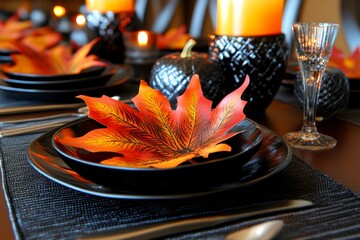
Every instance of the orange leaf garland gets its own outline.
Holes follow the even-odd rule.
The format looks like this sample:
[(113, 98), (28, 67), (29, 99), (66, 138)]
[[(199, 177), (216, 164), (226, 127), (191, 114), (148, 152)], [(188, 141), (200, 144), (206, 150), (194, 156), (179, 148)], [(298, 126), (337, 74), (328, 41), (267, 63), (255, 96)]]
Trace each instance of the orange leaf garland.
[(160, 168), (171, 168), (197, 157), (207, 158), (209, 154), (222, 151), (231, 151), (231, 147), (224, 143), (220, 143), (240, 133), (232, 128), (246, 117), (243, 112), (246, 101), (241, 100), (241, 96), (249, 83), (249, 77), (247, 76), (243, 85), (223, 99), (214, 110), (210, 109), (212, 102), (204, 97), (201, 88), (200, 80), (198, 75), (194, 75), (191, 80), (187, 89), (178, 99), (178, 105), (176, 109), (172, 109), (168, 100), (161, 92), (148, 86), (146, 82), (141, 82), (138, 95), (133, 98), (136, 109), (106, 96), (99, 98), (80, 96), (86, 103), (89, 109), (89, 116), (107, 127), (93, 130), (81, 137), (66, 137), (59, 139), (61, 144), (85, 149), (91, 152), (110, 152), (120, 154), (112, 158), (102, 161), (103, 164), (141, 168), (153, 167)]
[(35, 49), (21, 43), (17, 43), (17, 48), (20, 50), (21, 54), (13, 54), (12, 56), (14, 64), (10, 65), (2, 65), (2, 70), (9, 72), (33, 74), (43, 74), (47, 75), (54, 74), (75, 74), (92, 67), (99, 66), (107, 66), (108, 64), (99, 60), (97, 56), (88, 54), (91, 49), (100, 39), (96, 39), (77, 50), (75, 54), (72, 54), (72, 49), (69, 47), (62, 44), (50, 49)]

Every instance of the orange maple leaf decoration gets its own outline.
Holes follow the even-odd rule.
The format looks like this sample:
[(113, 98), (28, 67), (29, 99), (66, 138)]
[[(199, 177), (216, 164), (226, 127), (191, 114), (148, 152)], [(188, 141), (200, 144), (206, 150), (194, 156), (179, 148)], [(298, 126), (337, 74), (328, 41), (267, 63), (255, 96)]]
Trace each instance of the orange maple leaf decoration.
[(21, 54), (12, 54), (12, 57), (14, 64), (8, 65), (3, 65), (2, 69), (7, 72), (34, 74), (43, 74), (47, 75), (54, 74), (75, 74), (92, 67), (99, 66), (108, 66), (108, 64), (98, 59), (97, 55), (88, 55), (91, 49), (100, 39), (97, 38), (78, 49), (74, 55), (70, 46), (63, 45), (59, 45), (53, 48), (45, 50), (37, 50), (20, 43), (17, 44), (18, 49), (20, 49)]
[(231, 151), (231, 147), (223, 142), (240, 132), (232, 128), (245, 118), (243, 111), (246, 101), (241, 100), (241, 96), (249, 83), (249, 77), (247, 76), (243, 85), (228, 95), (212, 110), (212, 102), (203, 96), (199, 76), (194, 74), (187, 89), (178, 99), (177, 109), (172, 109), (168, 100), (161, 92), (148, 86), (146, 82), (141, 81), (138, 95), (134, 97), (133, 101), (137, 108), (135, 109), (126, 104), (106, 96), (99, 98), (94, 98), (82, 95), (78, 97), (85, 101), (89, 109), (89, 117), (106, 126), (106, 128), (95, 129), (80, 137), (65, 137), (58, 140), (61, 144), (84, 149), (91, 152), (107, 152), (116, 153), (120, 155), (100, 162), (104, 164), (127, 167), (144, 168), (152, 167), (159, 168), (171, 168), (196, 157), (208, 157), (210, 153), (225, 151)]
[(360, 46), (359, 46), (349, 55), (351, 56), (345, 56), (345, 55), (341, 50), (336, 48), (336, 47), (333, 48), (331, 57), (329, 61), (329, 66), (331, 66), (339, 68), (344, 72), (347, 77), (352, 78), (359, 78), (360, 76)]
[(52, 47), (59, 43), (62, 39), (61, 34), (55, 31), (51, 27), (47, 26), (39, 28), (33, 28), (31, 21), (20, 21), (18, 14), (15, 14), (5, 21), (0, 21), (0, 49), (18, 52), (20, 50), (17, 45), (20, 42), (32, 48), (37, 50), (41, 50)]
[(19, 21), (19, 17), (18, 15), (14, 15), (5, 21), (0, 20), (0, 41), (18, 39), (28, 34), (29, 30), (30, 32), (32, 28), (32, 22), (30, 21)]

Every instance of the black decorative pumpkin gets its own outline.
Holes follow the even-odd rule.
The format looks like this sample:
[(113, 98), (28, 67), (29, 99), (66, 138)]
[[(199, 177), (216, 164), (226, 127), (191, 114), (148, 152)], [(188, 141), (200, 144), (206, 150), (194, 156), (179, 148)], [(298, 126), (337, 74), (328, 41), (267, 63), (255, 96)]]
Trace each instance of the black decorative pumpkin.
[(177, 101), (177, 97), (181, 95), (186, 90), (191, 78), (195, 74), (199, 74), (200, 80), (204, 96), (213, 101), (213, 107), (217, 105), (225, 95), (223, 85), (225, 78), (223, 72), (216, 62), (209, 60), (209, 55), (205, 53), (193, 52), (191, 50), (196, 43), (192, 38), (185, 46), (183, 51), (175, 53), (169, 54), (157, 60), (154, 64), (151, 71), (151, 75), (149, 80), (149, 84), (152, 88), (160, 90), (169, 100), (172, 106), (176, 106)]
[[(316, 117), (327, 119), (340, 112), (346, 107), (349, 100), (350, 94), (349, 82), (344, 73), (339, 69), (331, 67), (328, 67), (323, 75), (321, 86), (319, 93), (316, 112)], [(302, 107), (303, 105), (304, 91), (302, 78), (301, 73), (298, 73), (295, 80), (294, 89), (294, 93), (297, 101)]]

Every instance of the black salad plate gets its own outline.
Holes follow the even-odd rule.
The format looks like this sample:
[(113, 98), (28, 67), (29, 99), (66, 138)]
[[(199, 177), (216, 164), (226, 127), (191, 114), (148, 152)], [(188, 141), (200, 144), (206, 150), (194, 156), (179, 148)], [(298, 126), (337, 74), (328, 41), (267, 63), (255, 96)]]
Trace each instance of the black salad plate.
[(55, 89), (60, 90), (74, 89), (104, 86), (109, 79), (123, 66), (115, 65), (111, 65), (102, 71), (99, 75), (69, 79), (61, 80), (38, 80), (36, 77), (32, 80), (26, 80), (9, 78), (5, 76), (0, 76), (0, 80), (6, 83), (10, 86), (18, 88), (33, 89), (38, 89), (38, 90), (42, 89), (51, 90)]
[(53, 135), (63, 127), (59, 127), (41, 136), (30, 144), (28, 150), (27, 157), (31, 165), (39, 172), (46, 177), (60, 184), (75, 190), (97, 196), (122, 199), (174, 199), (189, 198), (209, 195), (235, 189), (247, 187), (265, 180), (281, 171), (290, 163), (292, 154), (289, 146), (280, 136), (268, 129), (263, 127), (263, 141), (258, 152), (249, 159), (244, 165), (237, 169), (237, 178), (231, 182), (211, 188), (198, 189), (195, 191), (184, 189), (167, 193), (155, 193), (144, 191), (133, 191), (125, 190), (120, 187), (114, 188), (98, 184), (81, 176), (66, 164), (61, 154), (56, 151), (52, 144)]
[(42, 81), (59, 80), (67, 80), (81, 78), (97, 76), (101, 74), (104, 71), (105, 67), (101, 66), (97, 66), (99, 67), (93, 67), (85, 70), (79, 73), (69, 74), (54, 74), (50, 75), (42, 74), (19, 73), (6, 71), (7, 70), (2, 69), (2, 71), (8, 78), (22, 80), (34, 80), (39, 81), (44, 80)]
[(105, 85), (97, 87), (87, 87), (72, 89), (60, 90), (62, 89), (39, 89), (19, 88), (11, 86), (4, 81), (0, 81), (0, 89), (4, 95), (8, 97), (17, 99), (38, 101), (61, 102), (68, 102), (81, 101), (75, 98), (75, 97), (82, 94), (92, 96), (94, 97), (103, 95), (104, 94), (117, 94), (121, 91), (127, 90), (123, 86), (124, 84), (133, 78), (133, 72), (130, 66), (124, 66), (116, 71), (106, 83)]
[[(65, 137), (73, 136), (77, 137), (82, 136), (92, 130), (105, 127), (91, 119), (86, 119), (67, 124), (53, 135), (53, 146), (60, 154), (65, 162), (74, 170), (87, 179), (108, 187), (116, 188), (120, 188), (124, 190), (148, 193), (176, 193), (179, 191), (196, 191), (200, 189), (208, 188), (217, 186), (234, 181), (238, 175), (238, 171), (258, 150), (262, 141), (262, 131), (260, 125), (249, 119), (245, 119), (232, 128), (242, 132), (224, 142), (231, 146), (231, 152), (219, 152), (210, 154), (208, 158), (204, 158), (200, 157), (192, 159), (193, 163), (186, 162), (176, 167), (170, 168), (135, 168), (105, 165), (100, 163), (102, 161), (112, 157), (119, 156), (119, 154), (102, 152), (94, 153), (89, 152), (83, 149), (66, 146), (61, 144), (59, 140)], [(166, 144), (165, 140), (162, 144)]]

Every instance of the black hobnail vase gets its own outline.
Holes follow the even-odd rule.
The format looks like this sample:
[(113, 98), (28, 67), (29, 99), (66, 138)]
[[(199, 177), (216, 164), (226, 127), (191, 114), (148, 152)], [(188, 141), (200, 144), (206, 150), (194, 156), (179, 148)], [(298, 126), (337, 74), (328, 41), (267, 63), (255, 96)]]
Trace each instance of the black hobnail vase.
[(218, 35), (210, 35), (209, 46), (209, 53), (212, 60), (218, 62), (224, 72), (226, 79), (224, 86), (225, 94), (229, 93), (241, 86), (246, 76), (249, 75), (250, 79), (250, 84), (243, 94), (243, 99), (248, 102), (244, 110), (245, 114), (249, 116), (254, 116), (263, 114), (273, 99), (279, 88), (285, 72), (288, 52), (284, 34), (273, 35), (249, 37)]
[(93, 34), (92, 38), (101, 37), (101, 41), (98, 42), (93, 48), (91, 53), (95, 54), (104, 59), (110, 61), (114, 63), (123, 63), (125, 59), (125, 47), (123, 41), (122, 33), (126, 30), (135, 30), (138, 28), (139, 22), (135, 13), (129, 12), (116, 13), (109, 11), (110, 12), (103, 13), (96, 11), (91, 11), (86, 14), (87, 23), (87, 27)]
[[(347, 78), (343, 72), (339, 68), (328, 67), (324, 73), (323, 76), (319, 92), (317, 105), (316, 112), (316, 116), (319, 118), (327, 119), (340, 112), (346, 107), (349, 100), (350, 95), (350, 91), (349, 82)], [(296, 76), (294, 87), (294, 91), (295, 97), (298, 103), (303, 107), (303, 101), (304, 93), (303, 82), (302, 77), (300, 71)]]

